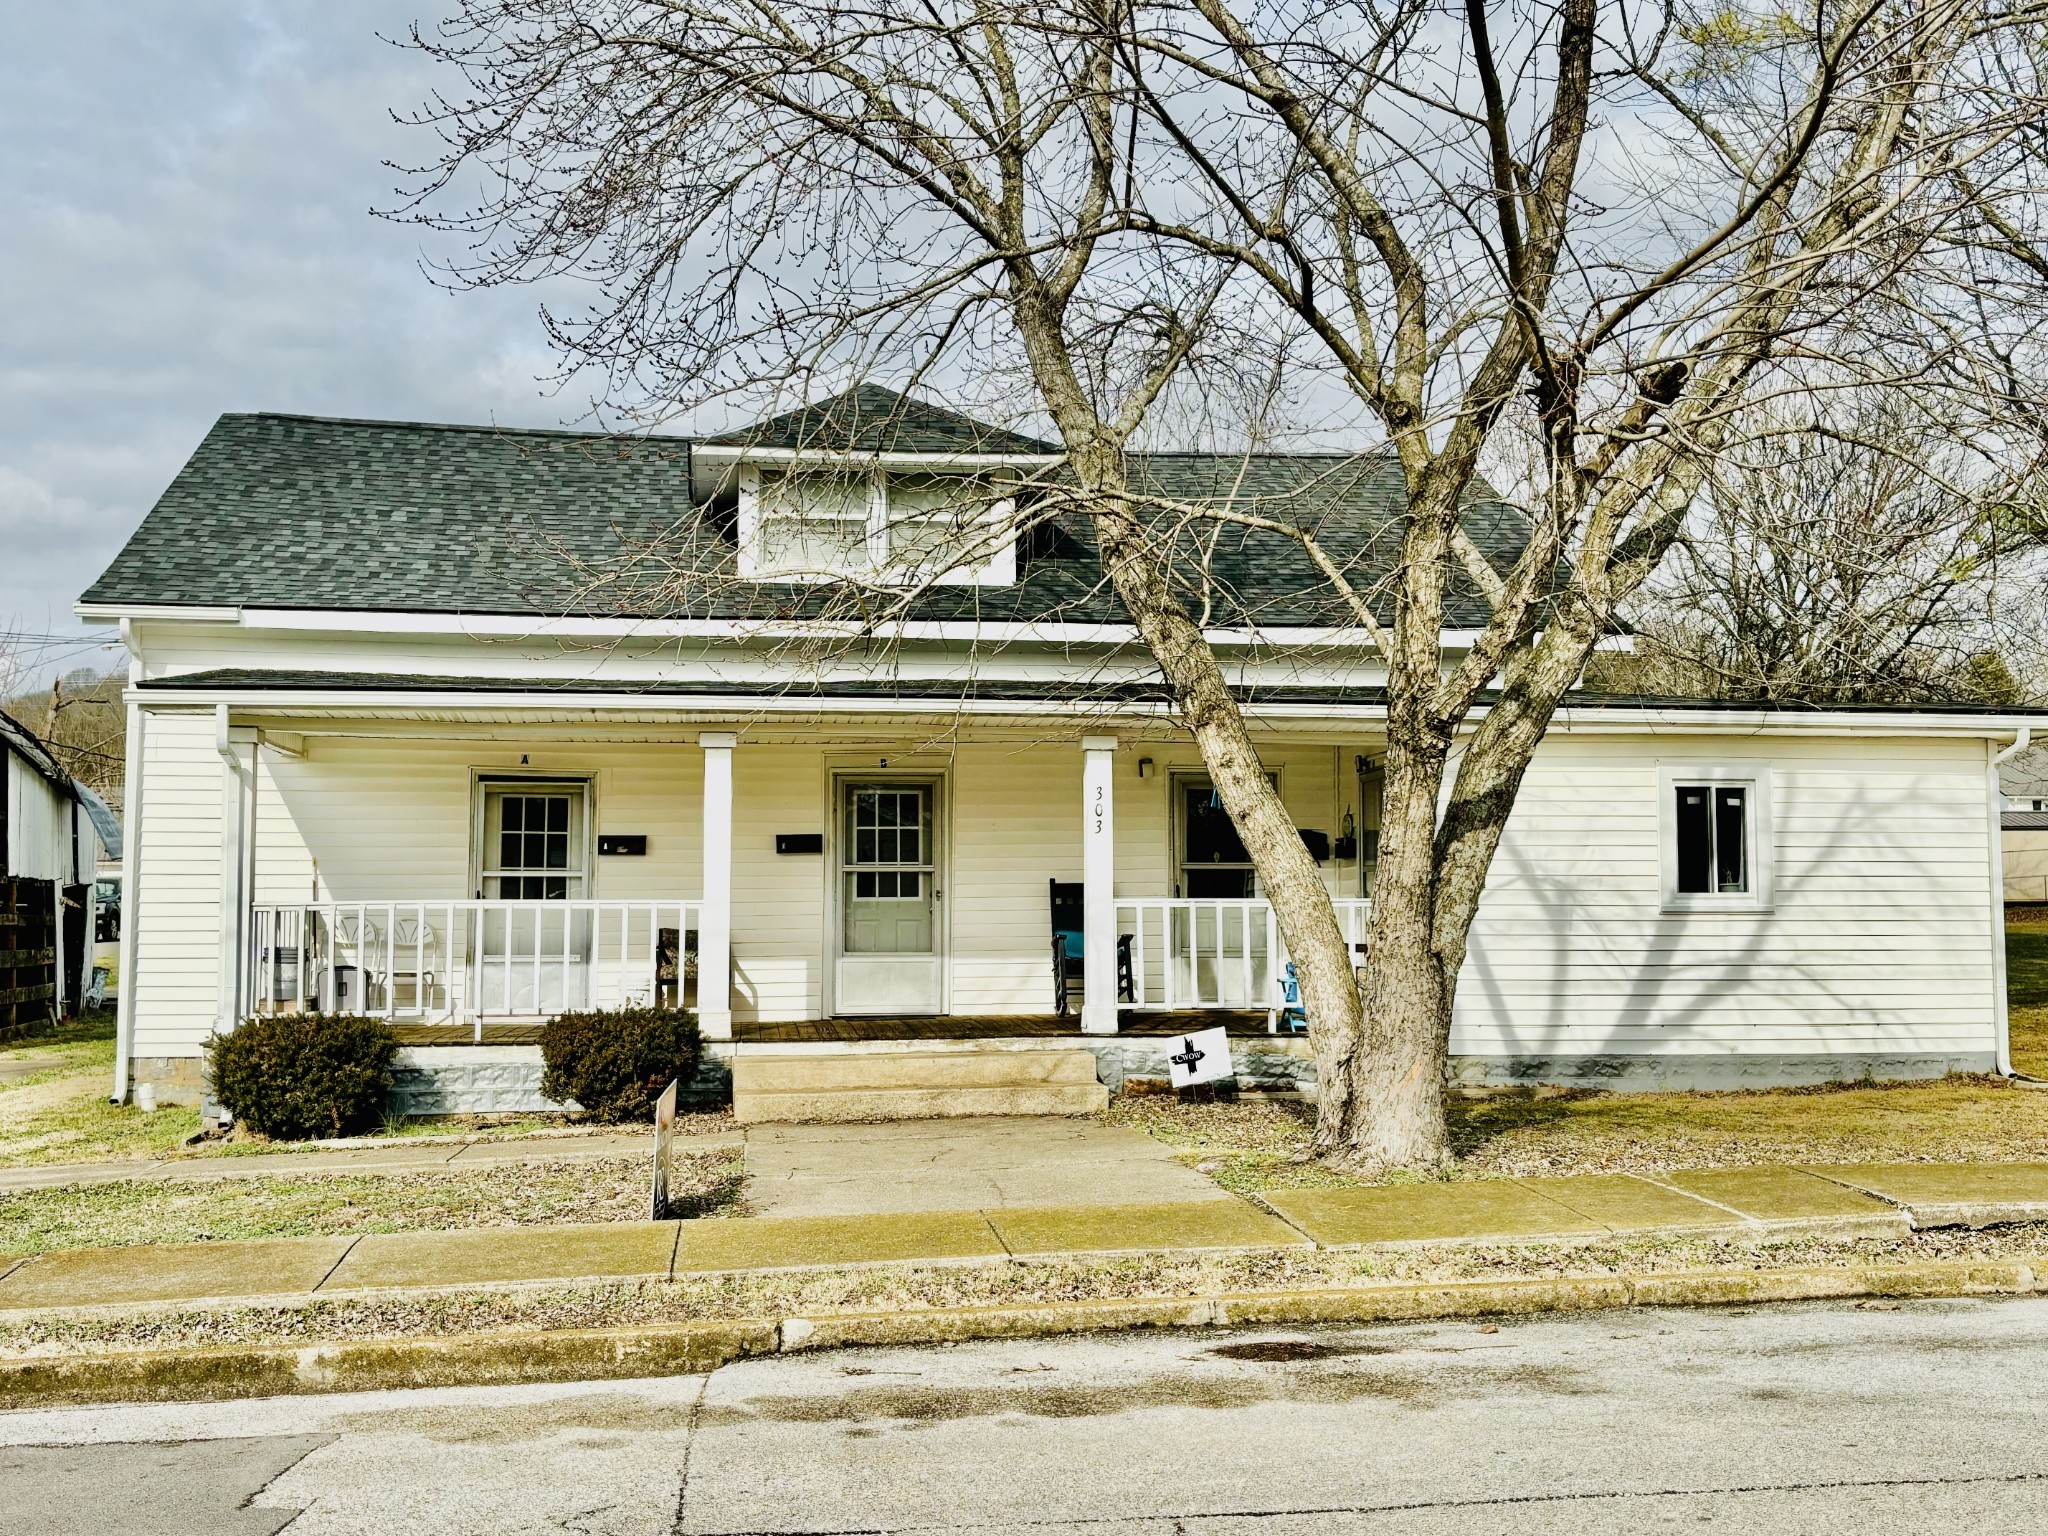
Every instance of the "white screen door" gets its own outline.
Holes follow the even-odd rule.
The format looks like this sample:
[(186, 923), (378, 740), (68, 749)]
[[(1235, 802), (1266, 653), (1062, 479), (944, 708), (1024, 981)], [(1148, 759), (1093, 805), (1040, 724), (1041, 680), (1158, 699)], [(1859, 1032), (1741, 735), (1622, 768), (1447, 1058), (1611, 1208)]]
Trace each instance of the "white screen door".
[(937, 785), (930, 781), (889, 780), (878, 782), (844, 781), (840, 787), (838, 896), (841, 926), (835, 1010), (842, 1014), (938, 1013), (942, 1006), (936, 805)]

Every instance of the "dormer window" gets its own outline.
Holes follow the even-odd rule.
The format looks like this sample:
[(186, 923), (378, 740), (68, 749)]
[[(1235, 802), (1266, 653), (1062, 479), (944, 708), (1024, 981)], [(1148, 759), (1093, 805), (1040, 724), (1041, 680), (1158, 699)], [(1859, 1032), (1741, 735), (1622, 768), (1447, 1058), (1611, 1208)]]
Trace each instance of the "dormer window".
[(1012, 499), (989, 474), (885, 464), (854, 467), (743, 464), (740, 473), (740, 573), (753, 579), (805, 582), (852, 580), (892, 585), (935, 584), (1007, 584), (1016, 578)]
[(988, 563), (993, 539), (1007, 532), (1007, 502), (1001, 523), (991, 524), (989, 513), (999, 498), (986, 478), (919, 473), (890, 473), (884, 476), (887, 512), (885, 532), (887, 561), (891, 566), (913, 574), (928, 574), (934, 562), (980, 567)]
[(826, 473), (762, 471), (759, 478), (754, 558), (760, 572), (816, 577), (864, 570), (871, 565), (868, 548), (872, 510), (872, 487), (867, 477)]

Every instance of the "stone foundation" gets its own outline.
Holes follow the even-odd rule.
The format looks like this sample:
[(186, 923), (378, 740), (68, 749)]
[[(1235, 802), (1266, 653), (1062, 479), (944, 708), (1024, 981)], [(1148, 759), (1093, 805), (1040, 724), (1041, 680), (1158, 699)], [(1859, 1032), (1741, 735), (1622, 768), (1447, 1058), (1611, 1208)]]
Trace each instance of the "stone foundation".
[(1993, 1052), (1940, 1054), (1848, 1053), (1840, 1054), (1671, 1055), (1503, 1056), (1452, 1056), (1450, 1081), (1459, 1087), (1536, 1086), (1586, 1087), (1629, 1092), (1784, 1088), (1843, 1083), (1938, 1079), (1951, 1073), (1988, 1074), (1997, 1070)]
[[(1563, 1086), (1634, 1092), (1776, 1088), (1863, 1081), (1931, 1080), (1953, 1073), (1988, 1074), (1995, 1071), (1995, 1057), (1988, 1052), (1947, 1054), (1729, 1055), (1452, 1056), (1449, 1079), (1456, 1087)], [(466, 1046), (403, 1047), (395, 1062), (392, 1107), (403, 1114), (562, 1113), (577, 1109), (541, 1096), (542, 1063), (538, 1046)], [(1237, 1038), (1231, 1045), (1240, 1088), (1313, 1095), (1317, 1070), (1306, 1037)], [(1121, 1091), (1127, 1078), (1166, 1080), (1177, 1038), (1084, 1037), (1075, 1043), (1095, 1054), (1099, 1080), (1113, 1092)], [(135, 1057), (130, 1071), (133, 1085), (152, 1084), (161, 1105), (201, 1105), (206, 1097), (202, 1057)], [(717, 1104), (731, 1101), (731, 1044), (707, 1041), (695, 1079), (678, 1096), (686, 1104)]]
[[(402, 1047), (394, 1061), (393, 1111), (412, 1116), (505, 1113), (565, 1113), (581, 1108), (575, 1102), (561, 1103), (545, 1098), (540, 1092), (543, 1065), (539, 1046), (467, 1046)], [(707, 1042), (695, 1078), (678, 1093), (683, 1104), (723, 1103), (731, 1098), (731, 1071), (729, 1062), (712, 1054), (720, 1047)]]
[[(1944, 1054), (1678, 1055), (1619, 1055), (1499, 1057), (1455, 1054), (1450, 1061), (1450, 1082), (1458, 1088), (1549, 1086), (1595, 1088), (1621, 1092), (1702, 1091), (1796, 1087), (1865, 1081), (1935, 1080), (1951, 1073), (1988, 1074), (1996, 1070), (1994, 1056), (1989, 1052)], [(1279, 1037), (1264, 1040), (1239, 1038), (1231, 1043), (1240, 1088), (1315, 1093), (1316, 1066), (1306, 1037)], [(1096, 1053), (1101, 1081), (1120, 1092), (1127, 1077), (1167, 1080), (1167, 1055), (1179, 1045), (1175, 1040), (1110, 1039), (1085, 1042)]]
[(206, 1098), (204, 1060), (200, 1057), (137, 1057), (131, 1058), (130, 1071), (131, 1091), (145, 1084), (153, 1084), (157, 1105), (200, 1106)]
[[(1276, 1092), (1314, 1092), (1315, 1066), (1306, 1037), (1277, 1036), (1259, 1040), (1239, 1038), (1232, 1041), (1233, 1064), (1239, 1088)], [(1153, 1079), (1164, 1083), (1170, 1078), (1169, 1055), (1180, 1048), (1179, 1038), (1085, 1038), (1080, 1043), (1096, 1055), (1099, 1079), (1113, 1092), (1121, 1092), (1127, 1078)]]

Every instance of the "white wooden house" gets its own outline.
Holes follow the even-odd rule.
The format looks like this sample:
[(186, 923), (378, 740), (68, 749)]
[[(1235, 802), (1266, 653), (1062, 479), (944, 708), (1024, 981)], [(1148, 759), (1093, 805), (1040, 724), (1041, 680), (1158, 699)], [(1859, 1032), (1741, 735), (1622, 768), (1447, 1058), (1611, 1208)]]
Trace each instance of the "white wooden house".
[[(306, 1007), (377, 1012), (403, 1026), (417, 1104), (512, 1108), (533, 1096), (532, 1026), (560, 1008), (685, 1000), (726, 1057), (883, 1053), (907, 1040), (962, 1053), (1086, 1047), (1106, 1081), (1158, 1068), (1161, 1036), (1201, 1015), (1235, 1024), (1245, 1073), (1303, 1080), (1303, 1044), (1266, 1034), (1285, 958), (1254, 875), (1097, 569), (1086, 527), (1026, 517), (1017, 489), (1052, 447), (868, 388), (723, 439), (628, 438), (259, 415), (223, 416), (78, 610), (122, 629), (132, 657), (119, 1097), (146, 1081), (165, 1099), (199, 1094), (205, 1041), (249, 1014)], [(2028, 728), (2024, 715), (1977, 710), (1769, 709), (1586, 695), (1569, 703), (1535, 761), (1492, 875), (1459, 994), (1454, 1045), (1461, 1080), (1713, 1085), (1988, 1071), (2005, 1065), (1996, 758)], [(1365, 937), (1384, 737), (1379, 665), (1288, 541), (1244, 533), (1204, 553), (1211, 625), (1265, 757), (1355, 940)], [(1157, 455), (1136, 466), (1177, 498), (1234, 497), (1299, 512), (1366, 569), (1390, 532), (1399, 476), (1382, 457)], [(883, 634), (820, 646), (842, 574), (884, 591), (929, 551), (935, 504), (950, 496), (972, 505), (977, 548)], [(1520, 526), (1502, 507), (1476, 506), (1470, 526), (1490, 556), (1512, 558)], [(1070, 1017), (1058, 1015), (1055, 943), (1082, 950)]]

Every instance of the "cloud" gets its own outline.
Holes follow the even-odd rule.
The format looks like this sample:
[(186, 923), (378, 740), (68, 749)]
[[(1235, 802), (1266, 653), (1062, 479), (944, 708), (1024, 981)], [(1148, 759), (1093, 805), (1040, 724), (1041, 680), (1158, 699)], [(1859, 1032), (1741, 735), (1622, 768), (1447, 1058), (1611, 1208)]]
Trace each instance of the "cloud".
[(76, 0), (61, 6), (10, 8), (10, 46), (0, 53), (0, 206), (10, 209), (0, 258), (0, 624), (58, 625), (222, 410), (279, 409), (324, 414), (553, 425), (581, 416), (578, 396), (548, 397), (534, 379), (548, 368), (532, 291), (446, 294), (422, 276), (416, 232), (372, 217), (369, 208), (390, 202), (395, 177), (384, 161), (420, 157), (427, 148), (389, 115), (424, 98), (430, 83), (420, 60), (378, 39), (403, 32), (414, 4), (199, 0), (161, 9)]

